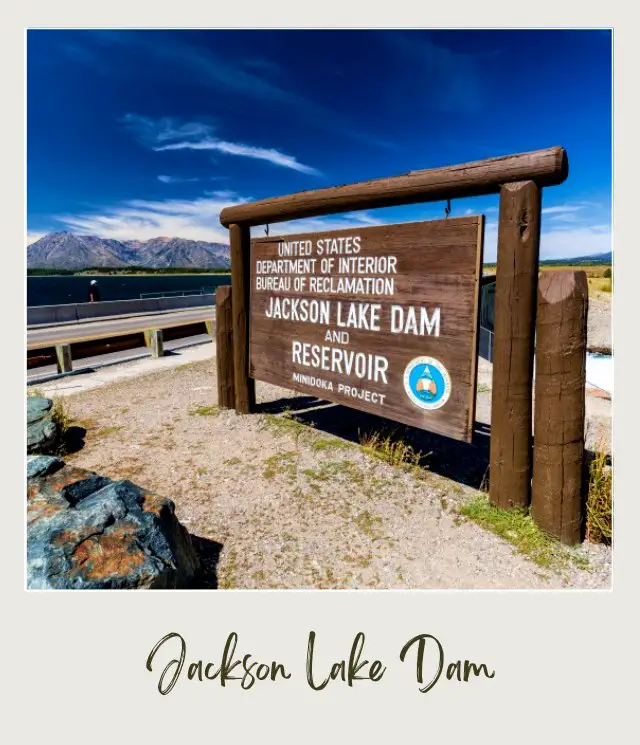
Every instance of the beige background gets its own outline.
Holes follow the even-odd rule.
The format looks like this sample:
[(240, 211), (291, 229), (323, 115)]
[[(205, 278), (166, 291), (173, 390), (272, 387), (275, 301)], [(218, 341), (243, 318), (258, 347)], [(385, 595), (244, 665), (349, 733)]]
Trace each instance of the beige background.
[[(635, 306), (638, 263), (637, 228), (637, 100), (633, 68), (638, 66), (635, 17), (614, 12), (618, 3), (607, 3), (607, 13), (593, 14), (584, 3), (538, 2), (532, 15), (516, 15), (513, 4), (455, 2), (446, 15), (443, 3), (418, 17), (409, 1), (387, 7), (325, 2), (310, 9), (307, 4), (262, 5), (251, 14), (237, 2), (223, 9), (212, 3), (183, 2), (175, 4), (112, 2), (93, 8), (84, 3), (30, 1), (28, 11), (13, 7), (2, 29), (3, 115), (0, 123), (4, 148), (2, 196), (4, 266), (1, 299), (5, 322), (2, 379), (4, 446), (2, 538), (4, 588), (2, 649), (3, 729), (9, 742), (136, 742), (215, 741), (228, 738), (236, 742), (492, 742), (624, 742), (635, 728), (637, 641), (630, 632), (637, 623), (637, 505), (636, 472), (638, 355)], [(616, 170), (615, 193), (616, 284), (614, 311), (616, 353), (615, 452), (616, 545), (613, 592), (284, 592), (28, 593), (24, 591), (24, 398), (24, 293), (24, 104), (22, 68), (25, 26), (245, 26), (250, 25), (298, 26), (499, 26), (512, 25), (616, 26)], [(239, 652), (284, 662), (293, 679), (242, 691), (237, 683), (222, 690), (218, 682), (196, 683), (182, 679), (168, 697), (156, 693), (158, 674), (145, 671), (145, 658), (156, 641), (170, 631), (180, 631), (188, 642), (188, 658), (220, 659), (226, 635), (234, 629), (240, 635)], [(447, 660), (467, 657), (497, 670), (495, 678), (463, 684), (441, 680), (429, 694), (418, 693), (412, 662), (400, 664), (398, 652), (410, 635), (432, 633), (442, 642)], [(317, 631), (320, 666), (347, 654), (355, 632), (366, 632), (365, 658), (382, 658), (388, 669), (380, 684), (361, 682), (351, 689), (336, 682), (320, 693), (307, 688), (304, 673), (308, 630)]]

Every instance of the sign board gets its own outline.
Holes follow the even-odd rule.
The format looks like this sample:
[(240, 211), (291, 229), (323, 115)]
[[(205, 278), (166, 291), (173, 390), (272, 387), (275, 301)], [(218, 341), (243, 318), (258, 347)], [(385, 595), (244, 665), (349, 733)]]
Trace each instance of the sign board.
[(461, 440), (471, 441), (475, 406), (480, 279), (482, 262), (483, 217), (470, 217), (255, 239), (251, 241), (250, 277), (251, 281), (249, 373), (254, 378)]

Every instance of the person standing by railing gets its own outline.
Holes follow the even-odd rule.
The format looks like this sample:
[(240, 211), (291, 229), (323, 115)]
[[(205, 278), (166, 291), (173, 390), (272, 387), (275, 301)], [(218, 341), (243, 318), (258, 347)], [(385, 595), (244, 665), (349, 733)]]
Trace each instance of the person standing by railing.
[(88, 302), (100, 302), (101, 298), (99, 289), (96, 280), (91, 280), (89, 287), (88, 298)]

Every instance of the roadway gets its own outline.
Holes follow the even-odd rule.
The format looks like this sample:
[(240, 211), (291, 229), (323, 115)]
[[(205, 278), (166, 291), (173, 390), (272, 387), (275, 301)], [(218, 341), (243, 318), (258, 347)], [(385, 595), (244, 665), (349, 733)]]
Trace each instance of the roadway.
[[(65, 374), (59, 374), (55, 363), (38, 366), (27, 370), (27, 385), (33, 385), (58, 379), (63, 380), (72, 376), (75, 381), (87, 378), (89, 373), (95, 374), (105, 368), (117, 367), (125, 363), (147, 359), (157, 364), (158, 360), (153, 358), (149, 349), (145, 346), (137, 346), (132, 348), (96, 354), (81, 358), (73, 361), (73, 371)], [(189, 355), (191, 349), (205, 347), (213, 344), (212, 338), (206, 333), (193, 336), (185, 337), (164, 342), (164, 359)]]
[(149, 330), (171, 328), (201, 322), (215, 320), (215, 307), (205, 307), (182, 310), (125, 316), (113, 316), (78, 322), (59, 324), (44, 324), (40, 326), (31, 326), (27, 328), (27, 350), (51, 347), (57, 345), (74, 343), (143, 332)]

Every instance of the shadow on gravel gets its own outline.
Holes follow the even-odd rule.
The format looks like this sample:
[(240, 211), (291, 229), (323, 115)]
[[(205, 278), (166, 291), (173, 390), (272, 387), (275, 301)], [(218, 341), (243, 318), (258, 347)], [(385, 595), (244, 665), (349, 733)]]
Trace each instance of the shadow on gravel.
[(79, 426), (69, 426), (66, 430), (63, 436), (63, 440), (61, 444), (62, 452), (63, 456), (69, 454), (74, 453), (82, 449), (85, 444), (86, 429)]
[[(432, 472), (477, 489), (489, 490), (490, 424), (475, 421), (473, 440), (470, 444), (404, 425), (376, 416), (307, 396), (281, 399), (258, 406), (258, 411), (262, 413), (281, 414), (289, 411), (297, 422), (312, 426), (316, 429), (358, 444), (363, 438), (376, 433), (384, 438), (389, 437), (393, 440), (401, 440), (423, 455), (420, 464)], [(586, 447), (584, 452), (585, 470), (583, 482), (588, 489), (589, 479), (589, 466), (597, 455)], [(605, 465), (612, 466), (611, 454), (606, 454)]]
[(215, 541), (202, 537), (191, 534), (191, 539), (194, 547), (200, 556), (201, 560), (201, 569), (192, 584), (190, 589), (218, 589), (217, 567), (220, 555), (223, 545)]
[(312, 396), (299, 396), (291, 398), (284, 398), (269, 402), (257, 404), (256, 409), (256, 413), (271, 414), (281, 414), (287, 412), (298, 411), (308, 409), (311, 407), (323, 406), (328, 406), (333, 405)]
[(279, 400), (259, 407), (259, 412), (276, 414), (286, 411), (295, 412), (296, 421), (312, 425), (316, 429), (359, 444), (363, 437), (377, 433), (383, 437), (390, 437), (394, 440), (401, 440), (423, 455), (420, 463), (432, 472), (477, 489), (487, 487), (489, 457), (490, 425), (476, 421), (472, 445), (412, 427), (398, 424), (387, 419), (309, 397), (299, 397)]

